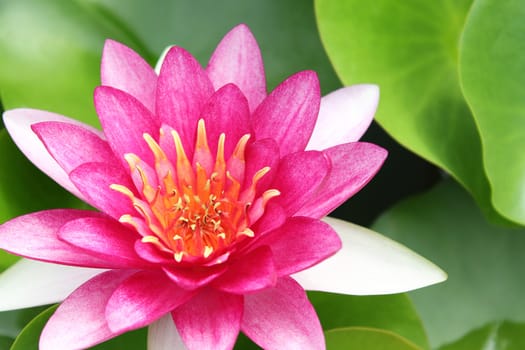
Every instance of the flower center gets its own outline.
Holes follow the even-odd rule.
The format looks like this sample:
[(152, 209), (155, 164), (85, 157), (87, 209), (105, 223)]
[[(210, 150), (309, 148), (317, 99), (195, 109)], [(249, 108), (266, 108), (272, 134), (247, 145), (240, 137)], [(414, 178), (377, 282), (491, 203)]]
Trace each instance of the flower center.
[[(198, 122), (196, 142), (192, 163), (188, 158), (177, 131), (171, 132), (175, 149), (176, 161), (172, 162), (163, 149), (149, 134), (144, 134), (144, 139), (153, 154), (155, 163), (152, 167), (134, 154), (126, 154), (125, 158), (129, 165), (132, 177), (139, 193), (138, 197), (130, 188), (114, 183), (111, 188), (125, 195), (132, 201), (136, 214), (125, 214), (119, 220), (133, 227), (142, 235), (142, 243), (153, 245), (162, 252), (173, 254), (174, 259), (178, 262), (208, 262), (213, 259), (227, 258), (228, 252), (239, 243), (256, 235), (249, 227), (263, 215), (267, 202), (281, 193), (274, 189), (267, 190), (257, 197), (256, 185), (269, 171), (270, 167), (263, 167), (253, 175), (251, 182), (245, 183), (245, 150), (250, 134), (245, 135), (239, 139), (233, 152), (227, 161), (224, 154), (225, 134), (221, 134), (218, 140), (216, 156), (213, 157), (209, 148), (204, 120)], [(161, 137), (165, 136), (161, 128)]]

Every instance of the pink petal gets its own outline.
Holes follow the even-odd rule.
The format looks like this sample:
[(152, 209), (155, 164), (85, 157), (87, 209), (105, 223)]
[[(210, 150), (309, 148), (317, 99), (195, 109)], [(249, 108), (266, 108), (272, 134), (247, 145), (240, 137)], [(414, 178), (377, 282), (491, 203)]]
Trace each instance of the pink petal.
[(330, 170), (330, 164), (328, 160), (321, 152), (315, 151), (308, 151), (306, 152), (298, 152), (287, 155), (281, 161), (276, 173), (274, 182), (271, 187), (280, 191), (281, 195), (271, 199), (271, 201), (282, 206), (289, 216), (295, 214), (303, 205), (309, 201), (311, 197), (317, 190), (319, 186), (323, 181)]
[(256, 139), (273, 138), (279, 145), (282, 156), (293, 152), (304, 150), (310, 138), (315, 125), (319, 109), (320, 99), (319, 81), (316, 74), (311, 71), (302, 71), (290, 77), (278, 86), (259, 106), (254, 113), (252, 122), (255, 133)]
[(154, 139), (158, 139), (160, 124), (155, 116), (134, 97), (120, 90), (106, 86), (100, 86), (95, 89), (94, 97), (95, 107), (98, 115), (109, 143), (115, 154), (122, 162), (127, 169), (128, 165), (123, 156), (128, 153), (132, 153), (150, 164), (153, 164), (153, 154), (143, 137), (144, 133), (151, 135)]
[(246, 188), (251, 186), (254, 175), (260, 170), (265, 167), (270, 167), (271, 171), (264, 176), (257, 184), (257, 189), (266, 190), (271, 183), (273, 179), (280, 160), (279, 149), (277, 144), (273, 139), (267, 138), (266, 139), (258, 140), (247, 145), (245, 156), (246, 160), (245, 169), (245, 180), (243, 188)]
[(39, 350), (74, 349), (87, 348), (119, 335), (108, 328), (105, 317), (105, 307), (108, 300), (117, 286), (130, 275), (131, 271), (127, 270), (112, 270), (99, 275), (86, 282), (71, 294), (58, 308), (43, 329), (40, 339)]
[(219, 264), (221, 265), (186, 267), (188, 268), (180, 267), (174, 267), (164, 266), (163, 269), (167, 276), (176, 284), (185, 289), (191, 290), (199, 288), (206, 285), (224, 273), (227, 269), (224, 264)]
[(239, 294), (243, 294), (260, 290), (275, 285), (277, 278), (274, 263), (272, 256), (272, 252), (268, 246), (262, 246), (250, 252), (239, 260), (231, 264), (226, 272), (212, 283), (213, 287), (229, 293)]
[(363, 84), (342, 88), (327, 95), (322, 98), (318, 118), (310, 140), (307, 145), (306, 149), (311, 150), (321, 150), (341, 144), (345, 143), (358, 141), (365, 132), (372, 121), (378, 105), (379, 97), (379, 88), (375, 85), (367, 85)]
[(247, 100), (239, 89), (235, 85), (229, 84), (219, 89), (210, 99), (203, 108), (202, 117), (206, 124), (206, 129), (209, 145), (213, 155), (215, 155), (217, 150), (217, 142), (221, 133), (225, 133), (225, 155), (231, 155), (237, 143), (242, 136), (251, 132), (249, 110)]
[(320, 218), (325, 216), (365, 186), (375, 175), (379, 170), (387, 156), (387, 151), (380, 147), (373, 144), (361, 142), (356, 142), (335, 146), (324, 151), (331, 161), (332, 167), (324, 183), (319, 187), (317, 192), (306, 205), (297, 212), (298, 215)]
[(330, 225), (318, 220), (304, 217), (291, 217), (282, 226), (261, 238), (257, 243), (257, 245), (269, 246), (273, 255), (273, 260), (279, 276), (291, 274), (307, 268), (320, 262), (336, 253), (341, 248), (342, 244), (340, 238)]
[(102, 84), (116, 88), (126, 92), (134, 97), (153, 113), (155, 110), (155, 93), (157, 80), (157, 76), (151, 66), (134, 51), (128, 47), (118, 42), (108, 39), (105, 43), (102, 56), (101, 67), (101, 80)]
[(80, 165), (87, 162), (100, 162), (115, 163), (116, 159), (108, 143), (97, 133), (78, 125), (62, 122), (42, 122), (31, 125), (31, 128), (41, 140), (49, 152), (66, 172), (68, 173)]
[(243, 310), (243, 297), (218, 291), (211, 289), (207, 289), (202, 291), (192, 299), (172, 312), (173, 318), (179, 333), (188, 350), (213, 349), (232, 349), (234, 345), (239, 331), (241, 318)]
[(135, 213), (135, 210), (129, 198), (122, 194), (110, 188), (110, 185), (115, 184), (123, 185), (130, 189), (134, 189), (130, 176), (125, 173), (123, 168), (119, 165), (112, 165), (105, 163), (85, 163), (75, 169), (69, 174), (72, 181), (79, 189), (89, 203), (100, 210), (118, 220), (124, 214)]
[(58, 238), (80, 249), (86, 250), (111, 264), (111, 268), (140, 268), (151, 267), (151, 265), (139, 257), (135, 251), (134, 244), (138, 237), (137, 233), (127, 228), (117, 221), (109, 218), (80, 218), (82, 219), (71, 220), (61, 227), (58, 232)]
[(29, 109), (15, 109), (4, 112), (3, 116), (4, 124), (14, 141), (20, 149), (32, 163), (63, 187), (79, 198), (84, 200), (83, 196), (70, 180), (66, 172), (49, 153), (47, 149), (31, 128), (31, 125), (41, 122), (52, 121), (62, 122), (77, 125), (87, 129), (102, 137), (102, 133), (94, 128), (72, 119), (53, 113), (44, 111)]
[(265, 209), (264, 214), (261, 218), (250, 226), (258, 235), (263, 235), (270, 231), (274, 230), (283, 224), (288, 217), (284, 210), (281, 206), (270, 201), (267, 205)]
[(122, 332), (127, 331), (145, 326), (157, 320), (188, 300), (194, 294), (178, 287), (160, 271), (156, 270), (149, 271), (145, 270), (136, 273), (121, 283), (115, 290), (109, 299), (107, 303), (105, 314), (109, 328), (114, 332)]
[(205, 72), (197, 61), (190, 53), (179, 47), (172, 47), (168, 52), (165, 58), (160, 72), (156, 94), (156, 112), (162, 122), (174, 128), (180, 135), (182, 142), (186, 149), (187, 154), (192, 154), (197, 123), (201, 115), (202, 109), (206, 101), (210, 98), (214, 91), (213, 87)]
[(60, 228), (69, 221), (86, 217), (102, 217), (103, 215), (94, 211), (67, 209), (55, 209), (28, 214), (18, 217), (0, 225), (0, 248), (14, 254), (38, 260), (78, 266), (93, 267), (108, 267), (108, 262), (104, 259), (90, 254), (84, 250), (73, 246), (60, 240), (57, 235)]
[(175, 349), (180, 350), (185, 350), (186, 348), (176, 328), (171, 314), (167, 314), (157, 321), (156, 321), (148, 327), (147, 346), (147, 350), (171, 350)]
[(323, 331), (315, 311), (301, 286), (289, 277), (280, 278), (276, 287), (251, 294), (245, 295), (244, 313), (241, 324), (241, 330), (258, 345), (267, 350), (282, 349), (284, 344), (291, 349), (308, 349), (317, 350), (325, 348)]
[(213, 83), (215, 90), (229, 83), (237, 85), (248, 99), (251, 111), (254, 111), (256, 108), (266, 96), (266, 88), (264, 68), (260, 51), (257, 43), (249, 28), (245, 25), (241, 24), (232, 29), (222, 40), (217, 47), (210, 59), (207, 69), (208, 76)]

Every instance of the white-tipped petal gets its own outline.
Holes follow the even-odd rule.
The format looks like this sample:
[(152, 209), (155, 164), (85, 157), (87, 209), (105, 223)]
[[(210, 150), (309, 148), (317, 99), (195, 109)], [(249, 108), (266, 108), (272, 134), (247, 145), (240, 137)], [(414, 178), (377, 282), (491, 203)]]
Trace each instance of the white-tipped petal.
[(148, 330), (147, 345), (147, 350), (171, 350), (175, 349), (180, 350), (185, 350), (186, 348), (178, 332), (171, 315), (168, 313), (160, 319), (149, 326)]
[(306, 149), (309, 150), (323, 150), (336, 145), (345, 143), (358, 141), (368, 128), (372, 121), (378, 105), (379, 97), (379, 89), (377, 85), (364, 84), (341, 88), (323, 97), (322, 97), (317, 121)]
[(343, 247), (338, 253), (317, 265), (292, 276), (307, 290), (313, 290), (352, 295), (376, 295), (400, 293), (424, 287), (444, 281), (447, 277), (446, 273), (429, 261), (402, 245), (369, 229), (341, 220), (327, 217), (323, 220), (330, 224), (338, 233), (343, 243)]
[(96, 275), (105, 270), (97, 269), (74, 267), (47, 263), (26, 259), (22, 259), (9, 268), (0, 275), (0, 311), (4, 311), (50, 304), (62, 301), (73, 291), (82, 284)]

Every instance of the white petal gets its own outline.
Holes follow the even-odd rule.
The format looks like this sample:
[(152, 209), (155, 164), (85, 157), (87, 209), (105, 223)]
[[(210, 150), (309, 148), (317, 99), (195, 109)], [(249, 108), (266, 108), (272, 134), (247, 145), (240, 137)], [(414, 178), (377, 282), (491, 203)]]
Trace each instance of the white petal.
[(157, 75), (158, 75), (160, 74), (160, 70), (161, 68), (167, 53), (174, 45), (173, 45), (166, 47), (161, 54), (156, 64), (154, 69)]
[(447, 277), (446, 273), (429, 261), (400, 244), (366, 228), (337, 219), (327, 217), (323, 220), (330, 224), (339, 234), (343, 243), (343, 247), (338, 253), (317, 265), (293, 276), (305, 289), (353, 295), (375, 295), (400, 293), (416, 289), (444, 281)]
[(3, 115), (4, 124), (10, 135), (18, 147), (32, 163), (63, 187), (79, 198), (84, 200), (83, 196), (73, 184), (66, 173), (49, 153), (44, 145), (32, 130), (31, 125), (39, 122), (52, 121), (66, 122), (72, 124), (78, 125), (93, 131), (103, 138), (103, 134), (99, 130), (75, 120), (50, 112), (31, 109), (20, 109), (7, 110)]
[(86, 281), (105, 270), (75, 267), (40, 262), (26, 259), (22, 259), (0, 274), (0, 311), (12, 310), (55, 303), (64, 300), (69, 294)]
[(308, 150), (322, 150), (339, 144), (358, 141), (368, 128), (373, 119), (379, 100), (379, 88), (375, 85), (362, 84), (341, 88), (323, 97), (321, 100), (319, 115), (311, 138), (306, 148)]
[(185, 350), (186, 348), (180, 337), (170, 313), (168, 313), (160, 319), (149, 326), (148, 331), (147, 350)]

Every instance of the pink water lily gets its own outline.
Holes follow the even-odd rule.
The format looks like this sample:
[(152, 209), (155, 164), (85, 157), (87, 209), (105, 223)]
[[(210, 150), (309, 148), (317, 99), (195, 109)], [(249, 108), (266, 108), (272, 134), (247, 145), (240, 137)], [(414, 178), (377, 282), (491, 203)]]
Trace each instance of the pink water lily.
[(322, 218), (359, 190), (375, 175), (386, 157), (386, 151), (373, 144), (356, 142), (367, 128), (377, 107), (378, 89), (370, 84), (343, 88), (321, 99), (317, 75), (309, 70), (293, 74), (267, 95), (263, 64), (257, 43), (246, 25), (239, 25), (226, 35), (213, 54), (205, 69), (182, 47), (169, 48), (157, 73), (132, 49), (108, 39), (104, 48), (101, 67), (102, 85), (95, 89), (94, 100), (103, 131), (53, 113), (28, 109), (8, 110), (4, 115), (5, 126), (16, 143), (31, 161), (64, 187), (99, 211), (64, 209), (47, 210), (18, 217), (0, 225), (0, 248), (33, 260), (22, 260), (0, 276), (0, 308), (8, 309), (63, 301), (42, 331), (40, 350), (86, 348), (133, 329), (149, 325), (148, 349), (172, 349), (178, 345), (190, 349), (232, 349), (240, 330), (265, 349), (323, 349), (323, 330), (303, 288), (353, 294), (380, 294), (401, 292), (439, 282), (446, 277), (440, 269), (401, 246), (366, 229), (339, 220)]

